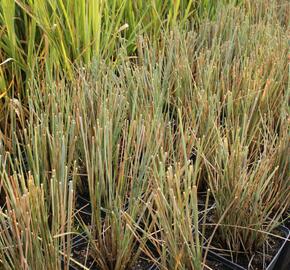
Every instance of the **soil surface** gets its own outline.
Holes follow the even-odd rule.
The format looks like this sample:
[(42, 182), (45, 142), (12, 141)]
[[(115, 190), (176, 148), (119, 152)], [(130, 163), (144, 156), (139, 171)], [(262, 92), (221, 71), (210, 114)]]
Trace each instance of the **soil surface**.
[[(253, 270), (261, 270), (266, 269), (282, 246), (284, 244), (286, 235), (282, 230), (277, 228), (271, 233), (276, 236), (270, 235), (262, 247), (257, 250), (253, 253), (245, 252), (240, 252), (238, 253), (226, 251), (222, 245), (219, 241), (218, 236), (218, 230), (216, 233), (211, 243), (212, 248), (211, 250), (223, 257), (241, 266), (246, 269)], [(206, 238), (208, 239), (211, 235), (213, 231), (215, 226), (208, 226), (206, 230)], [(212, 269), (216, 270), (223, 269), (227, 269), (226, 266), (222, 266), (222, 269), (217, 263), (216, 265), (212, 265)], [(207, 219), (207, 223), (214, 223), (212, 215), (208, 215)], [(209, 259), (209, 264), (213, 264), (212, 263)], [(223, 251), (217, 251), (218, 249)]]
[(220, 262), (218, 262), (209, 258), (206, 261), (206, 265), (205, 269), (210, 270), (231, 270)]

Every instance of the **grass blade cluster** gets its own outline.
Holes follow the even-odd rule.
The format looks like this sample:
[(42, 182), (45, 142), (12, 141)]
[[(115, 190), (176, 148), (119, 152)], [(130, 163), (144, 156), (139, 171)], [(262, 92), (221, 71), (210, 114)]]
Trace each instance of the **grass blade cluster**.
[[(73, 266), (83, 269), (97, 268), (107, 270), (132, 269), (142, 256), (162, 269), (206, 269), (206, 249), (220, 247), (235, 252), (247, 252), (252, 255), (266, 243), (267, 237), (281, 222), (289, 208), (289, 107), (289, 82), (287, 66), (289, 5), (284, 1), (197, 1), (84, 1), (0, 0), (0, 199), (0, 269), (68, 269)], [(79, 238), (85, 241), (81, 258), (77, 256)], [(87, 203), (79, 207), (80, 198)], [(208, 233), (216, 233), (207, 240)]]

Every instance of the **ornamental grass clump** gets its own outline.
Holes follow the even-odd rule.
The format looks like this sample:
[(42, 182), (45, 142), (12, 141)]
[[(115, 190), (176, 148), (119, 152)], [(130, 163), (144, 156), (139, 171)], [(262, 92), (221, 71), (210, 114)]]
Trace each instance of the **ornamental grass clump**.
[[(123, 97), (116, 92), (96, 102), (94, 109), (84, 104), (84, 113), (79, 119), (82, 144), (81, 150), (83, 154), (81, 164), (88, 186), (88, 193), (92, 208), (90, 227), (86, 224), (84, 228), (89, 238), (91, 252), (95, 259), (97, 265), (103, 269), (127, 269), (135, 264), (145, 240), (139, 239), (139, 227), (143, 224), (150, 224), (146, 210), (147, 206), (145, 202), (149, 200), (151, 193), (151, 188), (149, 174), (153, 157), (158, 151), (160, 141), (158, 127), (153, 125), (150, 116), (146, 117), (139, 116), (130, 122), (126, 119), (122, 119), (122, 115), (126, 112), (127, 102), (122, 102)], [(97, 118), (88, 120), (89, 113), (96, 114)], [(113, 107), (107, 107), (112, 101), (116, 105)], [(98, 113), (98, 105), (102, 108)], [(88, 109), (97, 110), (89, 112)], [(114, 112), (109, 108), (115, 108)]]
[[(262, 246), (273, 229), (278, 226), (282, 215), (289, 207), (289, 161), (286, 153), (289, 149), (289, 143), (286, 138), (289, 125), (287, 103), (289, 96), (289, 89), (287, 85), (287, 39), (284, 26), (279, 23), (273, 8), (269, 16), (262, 16), (247, 12), (243, 9), (235, 8), (221, 11), (219, 22), (212, 25), (214, 32), (206, 31), (211, 38), (206, 42), (208, 50), (203, 52), (197, 60), (196, 85), (207, 90), (207, 95), (211, 101), (207, 109), (208, 115), (214, 115), (208, 118), (209, 124), (213, 127), (214, 143), (210, 146), (211, 152), (206, 149), (204, 143), (197, 145), (197, 149), (202, 153), (203, 161), (205, 168), (205, 178), (211, 190), (216, 204), (215, 217), (216, 224), (227, 208), (228, 209), (216, 236), (230, 251), (246, 251), (252, 253)], [(268, 36), (272, 36), (269, 44)], [(205, 29), (212, 28), (205, 25)]]
[(10, 111), (8, 120), (10, 124), (12, 138), (9, 151), (1, 156), (1, 177), (0, 181), (1, 191), (1, 206), (0, 218), (1, 222), (0, 259), (4, 269), (62, 269), (69, 269), (69, 265), (75, 260), (71, 256), (72, 240), (74, 236), (78, 234), (74, 226), (75, 214), (75, 190), (77, 177), (77, 168), (74, 157), (75, 138), (74, 125), (71, 116), (71, 111), (67, 112), (72, 103), (61, 94), (55, 99), (56, 95), (48, 92), (56, 86), (52, 84), (47, 87), (47, 92), (44, 96), (40, 91), (41, 88), (35, 85), (31, 87), (28, 100), (29, 105), (27, 109), (18, 102), (9, 106)]
[[(201, 225), (199, 223), (199, 215), (196, 180), (193, 171), (193, 166), (191, 165), (181, 167), (180, 163), (176, 164), (176, 169), (170, 166), (167, 170), (163, 162), (161, 160), (156, 166), (154, 172), (154, 188), (152, 201), (149, 200), (148, 207), (152, 217), (152, 222), (151, 227), (147, 227), (147, 231), (152, 231), (148, 237), (151, 244), (154, 248), (155, 262), (159, 265), (161, 269), (203, 269), (203, 246)], [(167, 158), (165, 153), (164, 158)]]
[(216, 206), (215, 214), (217, 219), (224, 213), (229, 203), (233, 204), (222, 221), (220, 226), (218, 235), (223, 244), (230, 250), (235, 251), (242, 251), (253, 252), (262, 246), (268, 237), (268, 233), (272, 232), (274, 228), (278, 226), (282, 215), (289, 206), (289, 186), (288, 179), (289, 164), (280, 164), (280, 153), (285, 151), (285, 143), (285, 139), (275, 148), (271, 141), (258, 160), (252, 163), (247, 157), (249, 150), (247, 146), (241, 146), (237, 140), (234, 145), (229, 145), (226, 139), (220, 145), (220, 153), (215, 159), (213, 166), (216, 172), (212, 172), (209, 178), (211, 190), (215, 200)]
[(56, 177), (55, 172), (52, 172), (50, 179), (49, 186), (40, 185), (31, 174), (25, 175), (17, 172), (11, 174), (7, 172), (11, 169), (9, 163), (14, 161), (8, 153), (5, 157), (1, 156), (1, 185), (3, 186), (5, 198), (4, 203), (0, 209), (0, 262), (2, 269), (62, 269), (68, 269), (71, 259), (71, 242), (74, 232), (73, 226), (74, 220), (74, 193), (73, 184), (75, 177), (68, 181), (67, 171), (62, 180)]

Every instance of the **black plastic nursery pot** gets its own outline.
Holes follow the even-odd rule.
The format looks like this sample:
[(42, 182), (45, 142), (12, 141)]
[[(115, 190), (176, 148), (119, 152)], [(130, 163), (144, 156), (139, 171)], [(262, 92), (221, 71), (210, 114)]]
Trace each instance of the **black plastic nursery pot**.
[[(280, 229), (285, 238), (285, 239), (282, 244), (277, 251), (275, 256), (272, 259), (265, 269), (266, 270), (289, 270), (290, 268), (290, 231), (289, 229), (281, 225)], [(222, 264), (225, 268), (225, 269), (234, 270), (246, 270), (248, 269), (243, 266), (238, 264), (225, 257), (220, 255), (213, 251), (209, 250), (208, 254), (208, 258), (209, 258)], [(263, 269), (258, 269), (261, 270), (265, 270)]]

